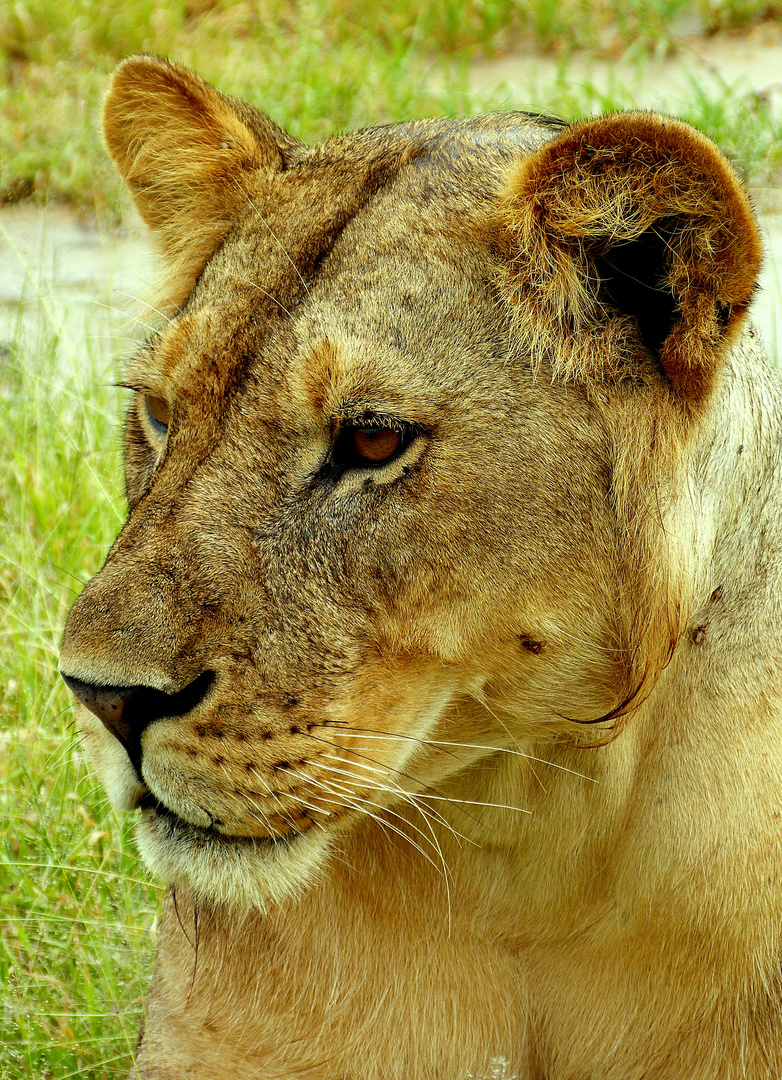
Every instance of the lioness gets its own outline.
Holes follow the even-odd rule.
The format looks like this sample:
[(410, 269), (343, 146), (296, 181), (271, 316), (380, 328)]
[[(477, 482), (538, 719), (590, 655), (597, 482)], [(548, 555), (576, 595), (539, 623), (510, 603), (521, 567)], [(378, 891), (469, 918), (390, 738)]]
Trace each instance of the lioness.
[(731, 167), (711, 142), (684, 123), (640, 112), (569, 125), (520, 113), (389, 125), (305, 146), (260, 113), (163, 60), (136, 56), (119, 66), (105, 108), (107, 146), (162, 250), (161, 326), (131, 360), (126, 438), (129, 520), (67, 621), (60, 669), (79, 700), (85, 742), (115, 807), (140, 810), (139, 843), (148, 865), (170, 883), (137, 1074), (160, 1080), (467, 1080), (501, 1057), (518, 1080), (756, 1080), (782, 1076), (782, 722), (780, 429), (782, 388), (745, 320), (762, 254), (749, 202)]

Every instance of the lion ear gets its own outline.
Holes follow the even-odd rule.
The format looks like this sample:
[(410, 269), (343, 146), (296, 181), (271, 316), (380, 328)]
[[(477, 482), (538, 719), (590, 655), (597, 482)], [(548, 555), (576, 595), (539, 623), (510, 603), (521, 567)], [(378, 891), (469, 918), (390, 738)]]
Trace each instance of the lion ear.
[(574, 125), (516, 167), (501, 200), (499, 230), (505, 288), (518, 332), (535, 362), (552, 364), (554, 376), (587, 383), (658, 380), (663, 376), (674, 396), (689, 413), (706, 399), (725, 350), (734, 337), (754, 293), (762, 255), (761, 244), (749, 200), (730, 164), (712, 142), (683, 122), (643, 113), (617, 114)]
[(154, 232), (164, 260), (169, 302), (175, 305), (185, 300), (207, 260), (221, 243), (238, 209), (300, 144), (252, 107), (223, 95), (185, 69), (153, 56), (134, 56), (117, 67), (104, 107), (104, 133), (107, 146), (142, 216)]

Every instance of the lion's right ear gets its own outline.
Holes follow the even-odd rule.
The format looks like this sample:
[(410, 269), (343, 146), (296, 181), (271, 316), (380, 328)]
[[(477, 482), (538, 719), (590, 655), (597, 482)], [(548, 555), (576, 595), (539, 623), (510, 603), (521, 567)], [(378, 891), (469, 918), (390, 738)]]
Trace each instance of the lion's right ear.
[(755, 290), (762, 251), (750, 203), (732, 167), (713, 143), (686, 123), (647, 113), (611, 115), (572, 126), (519, 164), (501, 200), (496, 245), (505, 256), (503, 271), (505, 291), (521, 343), (533, 360), (550, 366), (554, 376), (591, 385), (663, 383), (684, 414), (692, 414), (706, 400), (722, 360), (741, 323)]
[(203, 267), (223, 239), (240, 205), (251, 197), (270, 175), (281, 168), (298, 143), (253, 107), (223, 95), (185, 69), (153, 56), (135, 56), (124, 61), (116, 70), (104, 107), (104, 133), (107, 146), (142, 216), (153, 231), (165, 263), (167, 306), (178, 306), (186, 299)]

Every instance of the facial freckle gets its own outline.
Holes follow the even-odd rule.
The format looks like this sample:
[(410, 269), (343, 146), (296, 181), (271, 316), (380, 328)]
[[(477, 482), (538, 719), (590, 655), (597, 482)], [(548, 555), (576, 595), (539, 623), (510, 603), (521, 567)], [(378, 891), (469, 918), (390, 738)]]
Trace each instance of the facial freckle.
[(217, 756), (212, 759), (215, 767), (221, 768), (225, 763), (225, 758)]
[(525, 634), (520, 637), (521, 645), (528, 651), (536, 655), (540, 654), (543, 650), (544, 646), (543, 642), (534, 639)]

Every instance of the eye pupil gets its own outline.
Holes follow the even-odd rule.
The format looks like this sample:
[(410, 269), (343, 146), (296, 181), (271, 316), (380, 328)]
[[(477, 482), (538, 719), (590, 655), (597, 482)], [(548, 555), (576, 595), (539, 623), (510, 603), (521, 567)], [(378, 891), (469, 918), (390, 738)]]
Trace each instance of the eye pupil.
[(402, 436), (399, 432), (389, 428), (361, 428), (353, 430), (352, 439), (353, 448), (357, 456), (371, 463), (382, 463), (393, 457), (399, 449), (402, 443)]
[(167, 428), (170, 421), (170, 411), (167, 403), (164, 399), (151, 395), (145, 395), (147, 409), (151, 417), (160, 428)]

